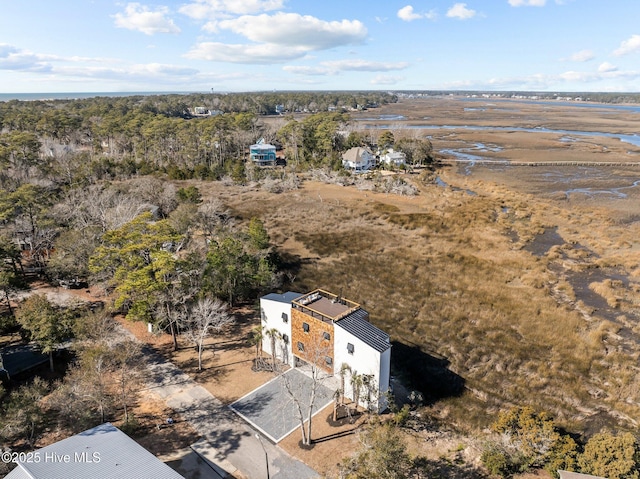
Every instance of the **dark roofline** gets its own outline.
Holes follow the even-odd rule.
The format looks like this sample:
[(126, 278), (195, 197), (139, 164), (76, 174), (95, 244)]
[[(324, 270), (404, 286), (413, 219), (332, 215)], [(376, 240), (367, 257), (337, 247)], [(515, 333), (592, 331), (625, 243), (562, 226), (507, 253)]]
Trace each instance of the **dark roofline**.
[(261, 299), (279, 302), (289, 304), (294, 300), (304, 295), (301, 293), (292, 291), (288, 291), (285, 293), (271, 293), (261, 297)]
[(346, 316), (340, 320), (335, 322), (336, 326), (340, 327), (347, 332), (371, 347), (381, 353), (386, 351), (391, 348), (390, 339), (389, 335), (372, 324), (367, 320), (368, 314), (365, 310), (359, 309)]

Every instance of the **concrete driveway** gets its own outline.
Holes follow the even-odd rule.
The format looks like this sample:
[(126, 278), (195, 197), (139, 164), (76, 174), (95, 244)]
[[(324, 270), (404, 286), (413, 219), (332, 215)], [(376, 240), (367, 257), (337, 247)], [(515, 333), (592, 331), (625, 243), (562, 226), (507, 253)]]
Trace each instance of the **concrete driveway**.
[(149, 388), (165, 401), (167, 405), (192, 425), (205, 440), (200, 442), (197, 447), (191, 446), (201, 459), (205, 458), (213, 467), (209, 469), (211, 478), (237, 476), (245, 477), (249, 479), (262, 479), (266, 477), (265, 450), (267, 454), (271, 479), (310, 479), (319, 477), (318, 473), (301, 462), (288, 455), (284, 450), (266, 441), (262, 444), (248, 425), (227, 407), (173, 364), (148, 348), (144, 348), (147, 356), (147, 381)]
[[(312, 379), (297, 369), (290, 369), (282, 375), (277, 377), (231, 404), (230, 408), (243, 418), (254, 428), (260, 431), (276, 444), (300, 426), (299, 413), (292, 397), (285, 387), (285, 380), (289, 383), (291, 390), (300, 403), (306, 421), (307, 418), (312, 385)], [(334, 391), (321, 382), (317, 385), (314, 409), (313, 414), (317, 413), (332, 402)]]

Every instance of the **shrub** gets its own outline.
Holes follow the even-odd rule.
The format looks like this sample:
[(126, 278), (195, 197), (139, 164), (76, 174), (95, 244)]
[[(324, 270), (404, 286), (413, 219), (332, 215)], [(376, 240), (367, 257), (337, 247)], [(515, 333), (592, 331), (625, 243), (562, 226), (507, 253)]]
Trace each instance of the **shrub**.
[(501, 448), (495, 444), (491, 444), (481, 453), (481, 462), (491, 474), (502, 477), (506, 477), (510, 475), (512, 471), (512, 466), (508, 452)]
[(602, 432), (593, 436), (586, 444), (583, 452), (578, 459), (581, 472), (614, 479), (636, 479), (640, 476), (638, 462), (640, 453), (636, 439), (630, 432), (616, 436), (606, 432)]
[(198, 204), (202, 202), (201, 194), (198, 188), (194, 186), (190, 186), (186, 188), (180, 188), (176, 193), (177, 201)]

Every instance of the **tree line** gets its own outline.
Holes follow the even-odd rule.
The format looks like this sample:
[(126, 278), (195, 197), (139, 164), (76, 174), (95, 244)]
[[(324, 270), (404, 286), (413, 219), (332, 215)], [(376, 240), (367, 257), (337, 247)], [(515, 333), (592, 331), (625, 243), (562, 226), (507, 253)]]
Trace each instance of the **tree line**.
[[(68, 189), (59, 199), (50, 193), (50, 201), (40, 201), (48, 192), (26, 182), (14, 192), (4, 192), (13, 202), (5, 202), (3, 229), (8, 235), (0, 250), (4, 297), (6, 309), (0, 324), (0, 333), (19, 331), (24, 341), (34, 342), (49, 359), (49, 367), (58, 379), (47, 381), (38, 378), (6, 390), (0, 386), (0, 445), (25, 443), (33, 448), (44, 428), (54, 426), (77, 432), (108, 420), (122, 419), (124, 429), (136, 427), (135, 417), (130, 414), (144, 380), (144, 357), (137, 342), (127, 336), (112, 317), (117, 312), (131, 320), (148, 322), (157, 330), (171, 333), (177, 350), (179, 335), (196, 348), (199, 370), (207, 338), (223, 331), (235, 321), (231, 307), (278, 287), (281, 280), (279, 261), (263, 223), (254, 217), (247, 223), (238, 222), (218, 199), (203, 201), (198, 189), (192, 186), (177, 189), (170, 184), (150, 178), (141, 178), (121, 185), (93, 185), (82, 192)], [(33, 294), (12, 308), (13, 293), (26, 288), (33, 275), (27, 265), (40, 264), (37, 275), (55, 283), (61, 280), (77, 279), (101, 285), (114, 301), (104, 310), (89, 307), (80, 303), (60, 306), (43, 295)], [(48, 254), (35, 249), (27, 257), (15, 245), (10, 233), (23, 230), (23, 222), (37, 238), (40, 231), (55, 230)], [(56, 353), (64, 343), (70, 354), (64, 361), (56, 360)], [(17, 198), (25, 203), (19, 207), (8, 208)]]

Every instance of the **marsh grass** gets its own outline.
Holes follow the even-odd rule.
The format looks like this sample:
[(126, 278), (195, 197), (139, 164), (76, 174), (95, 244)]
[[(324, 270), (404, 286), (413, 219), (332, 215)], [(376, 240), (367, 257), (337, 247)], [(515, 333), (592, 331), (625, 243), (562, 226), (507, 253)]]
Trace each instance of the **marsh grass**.
[[(633, 370), (633, 356), (613, 355), (618, 347), (615, 324), (594, 319), (586, 320), (569, 284), (558, 279), (549, 264), (566, 256), (562, 248), (557, 248), (547, 257), (536, 257), (520, 248), (547, 227), (558, 226), (564, 240), (583, 243), (591, 249), (608, 242), (612, 231), (609, 223), (579, 218), (545, 203), (502, 190), (487, 190), (476, 196), (422, 185), (422, 196), (412, 199), (359, 191), (352, 187), (306, 183), (300, 190), (269, 196), (262, 193), (229, 196), (230, 206), (243, 217), (260, 216), (272, 237), (294, 249), (285, 251), (297, 264), (293, 282), (284, 287), (301, 292), (322, 287), (362, 304), (370, 312), (371, 322), (389, 333), (397, 343), (419, 348), (426, 355), (441, 358), (452, 376), (462, 378), (465, 392), (448, 396), (434, 393), (433, 385), (406, 371), (410, 369), (401, 347), (392, 354), (392, 374), (407, 378), (430, 399), (432, 412), (460, 424), (482, 427), (491, 422), (494, 412), (512, 405), (530, 405), (550, 412), (566, 425), (577, 428), (605, 406), (626, 418), (640, 413), (637, 403), (628, 401), (629, 395), (618, 391), (638, 391), (638, 380), (628, 374), (618, 387), (609, 381), (610, 367)], [(589, 261), (589, 255), (571, 252), (573, 262)], [(507, 232), (516, 230), (520, 240), (513, 244)], [(565, 298), (558, 302), (553, 287)]]

